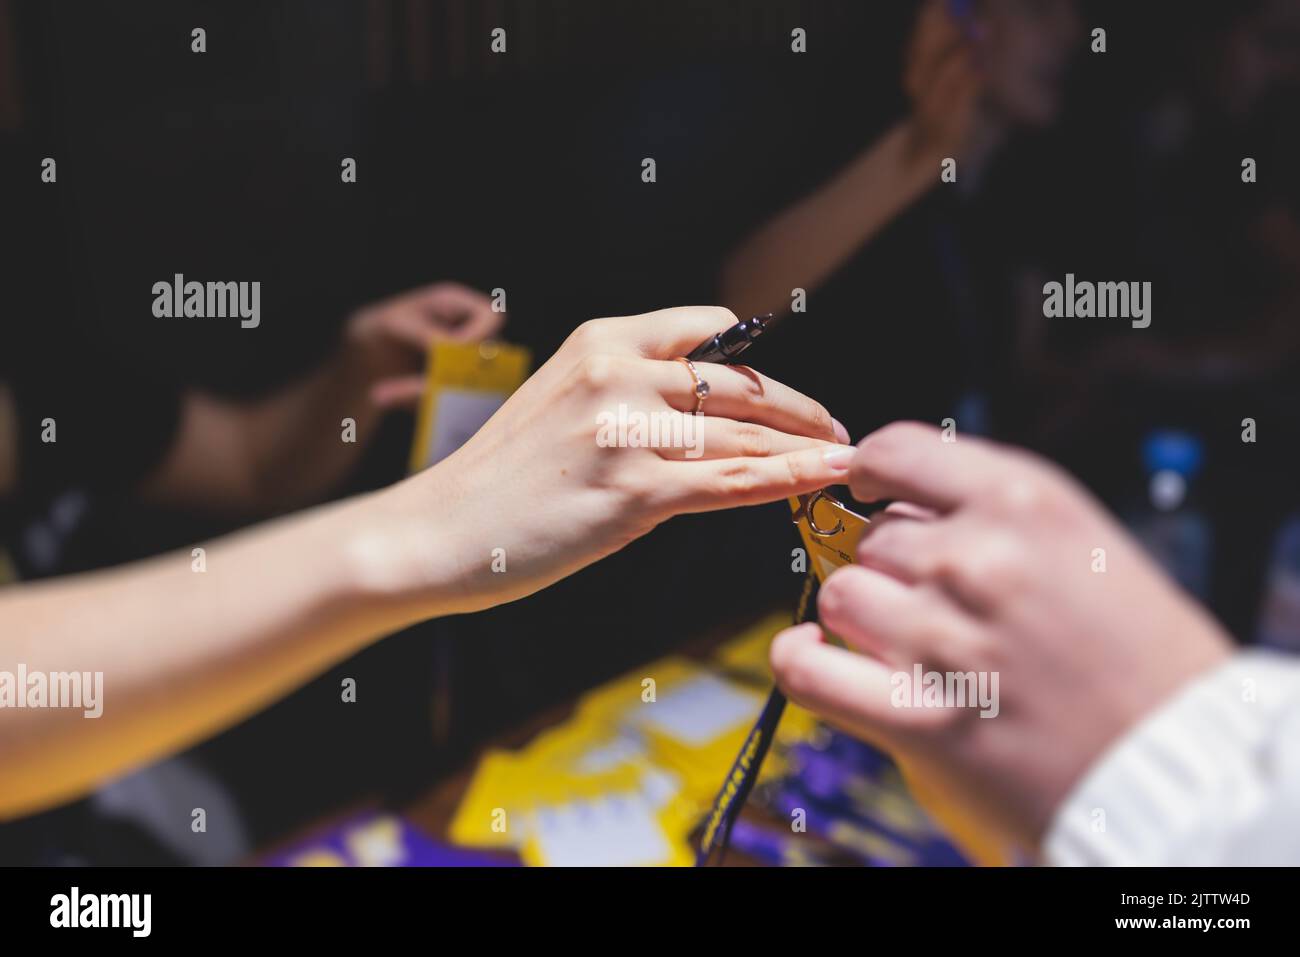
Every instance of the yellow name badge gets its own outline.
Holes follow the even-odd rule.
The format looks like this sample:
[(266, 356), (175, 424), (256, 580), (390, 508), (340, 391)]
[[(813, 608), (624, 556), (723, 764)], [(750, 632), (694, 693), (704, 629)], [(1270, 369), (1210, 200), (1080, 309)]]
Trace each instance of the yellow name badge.
[(855, 513), (825, 491), (789, 498), (795, 524), (798, 528), (814, 572), (820, 584), (835, 570), (853, 562), (858, 543), (870, 525), (870, 520)]
[(523, 347), (492, 341), (478, 343), (436, 342), (429, 350), (425, 389), (419, 409), (409, 468), (413, 472), (429, 467), (452, 453), (477, 432), (527, 377), (531, 362), (530, 351)]

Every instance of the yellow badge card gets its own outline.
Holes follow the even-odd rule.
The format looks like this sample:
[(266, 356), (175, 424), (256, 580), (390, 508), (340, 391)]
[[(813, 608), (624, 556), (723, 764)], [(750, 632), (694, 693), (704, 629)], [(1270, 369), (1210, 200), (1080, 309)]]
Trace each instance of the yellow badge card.
[(527, 377), (532, 359), (526, 348), (493, 341), (479, 343), (435, 342), (429, 352), (425, 389), (419, 410), (410, 463), (411, 472), (427, 468), (454, 452), (484, 424)]

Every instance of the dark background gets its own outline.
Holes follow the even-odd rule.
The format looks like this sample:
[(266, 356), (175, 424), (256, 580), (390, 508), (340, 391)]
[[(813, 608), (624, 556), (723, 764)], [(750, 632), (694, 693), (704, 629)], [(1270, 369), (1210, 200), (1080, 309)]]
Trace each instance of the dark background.
[[(3, 185), (6, 234), (0, 376), (45, 375), (99, 415), (114, 441), (78, 463), (100, 484), (84, 528), (53, 574), (135, 559), (231, 528), (228, 518), (144, 509), (128, 486), (165, 449), (179, 390), (197, 385), (225, 395), (259, 395), (320, 363), (356, 305), (438, 278), (508, 291), (508, 338), (532, 346), (540, 362), (583, 319), (715, 300), (724, 254), (775, 211), (816, 185), (907, 111), (899, 77), (916, 4), (854, 0), (623, 0), (8, 3), (4, 6)], [(1171, 161), (1152, 150), (1151, 105), (1173, 90), (1194, 97), (1206, 47), (1260, 3), (1081, 3), (1082, 23), (1108, 28), (1109, 52), (1075, 58), (1061, 123), (1019, 137), (994, 164), (977, 198), (961, 206), (937, 192), (904, 216), (753, 353), (753, 364), (821, 399), (858, 439), (885, 420), (948, 417), (972, 375), (990, 400), (992, 435), (1039, 449), (1065, 464), (1119, 511), (1145, 493), (1139, 442), (1152, 428), (1188, 428), (1205, 440), (1207, 465), (1195, 493), (1215, 532), (1209, 603), (1243, 641), (1253, 636), (1273, 532), (1297, 504), (1295, 337), (1229, 376), (1160, 376), (1141, 365), (1092, 374), (1090, 362), (1128, 323), (1103, 322), (1052, 329), (1050, 371), (1026, 368), (1013, 325), (1013, 273), (1154, 282), (1152, 340), (1175, 356), (1209, 342), (1264, 342), (1258, 302), (1288, 282), (1243, 250), (1242, 220), (1264, 203), (1296, 212), (1295, 96), (1284, 89), (1238, 125), (1204, 124), (1205, 137)], [(793, 602), (788, 511), (777, 506), (673, 521), (618, 555), (528, 600), (475, 616), (429, 623), (386, 641), (195, 753), (229, 787), (259, 844), (362, 796), (412, 794), (495, 730), (711, 629)], [(144, 291), (172, 272), (263, 281), (262, 324), (253, 336), (233, 323), (157, 323)], [(142, 834), (107, 832), (75, 805), (7, 833), (37, 856), (56, 844), (97, 860), (146, 860), (159, 853)], [(382, 485), (401, 475), (410, 438), (410, 419), (391, 421), (344, 492)], [(3, 517), (12, 536), (49, 501), (55, 486), (34, 483)], [(334, 705), (341, 673), (366, 691), (344, 721)], [(59, 188), (43, 191), (33, 175), (43, 155), (59, 157)], [(1262, 182), (1242, 198), (1241, 156), (1257, 157)], [(1261, 422), (1258, 445), (1240, 443), (1242, 417)], [(791, 26), (808, 30), (809, 53), (790, 54)], [(488, 32), (507, 28), (508, 55), (489, 53)], [(358, 183), (339, 183), (341, 157), (357, 158)], [(190, 53), (192, 27), (206, 27), (208, 53)], [(641, 158), (656, 158), (658, 182), (641, 182)]]

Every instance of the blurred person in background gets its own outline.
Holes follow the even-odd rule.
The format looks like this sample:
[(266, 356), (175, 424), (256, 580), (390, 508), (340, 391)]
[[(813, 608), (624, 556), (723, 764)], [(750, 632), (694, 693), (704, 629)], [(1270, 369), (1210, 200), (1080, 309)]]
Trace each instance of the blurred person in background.
[[(199, 508), (240, 516), (261, 516), (311, 504), (334, 492), (357, 462), (386, 412), (414, 407), (422, 393), (427, 350), (436, 340), (477, 341), (497, 333), (505, 319), (484, 293), (446, 281), (404, 293), (360, 309), (346, 321), (340, 343), (319, 368), (263, 398), (237, 399), (190, 387), (175, 395), (167, 386), (138, 377), (123, 382), (118, 370), (100, 365), (99, 357), (75, 341), (57, 350), (25, 349), (18, 321), (0, 326), (0, 336), (13, 339), (0, 350), (0, 416), (21, 424), (0, 448), (0, 467), (9, 478), (9, 492), (62, 488), (93, 478), (95, 484), (110, 484), (120, 470), (143, 500), (173, 506)], [(142, 420), (159, 426), (144, 431), (157, 442), (137, 459), (121, 455), (119, 424)], [(339, 441), (340, 422), (347, 416), (355, 420), (358, 442)], [(42, 420), (54, 420), (56, 441), (42, 440)], [(56, 522), (40, 540), (55, 548), (59, 529)], [(34, 571), (57, 564), (53, 554), (41, 559)]]
[[(787, 313), (797, 288), (806, 292), (806, 315), (792, 315), (785, 331), (790, 367), (844, 392), (846, 424), (855, 435), (897, 417), (937, 420), (952, 414), (966, 431), (985, 432), (991, 427), (990, 394), (1010, 354), (1004, 304), (1008, 286), (1029, 245), (1015, 210), (1007, 208), (1006, 192), (1023, 193), (1016, 175), (997, 170), (997, 161), (1018, 134), (1049, 128), (1060, 116), (1066, 70), (1083, 34), (1073, 0), (977, 0), (973, 3), (925, 0), (908, 44), (902, 81), (910, 111), (825, 180), (767, 222), (732, 251), (721, 270), (720, 299), (740, 314)], [(870, 377), (864, 388), (852, 369), (858, 357), (818, 348), (827, 337), (853, 345), (888, 365), (890, 373)], [(955, 182), (942, 185), (943, 162), (955, 159)]]

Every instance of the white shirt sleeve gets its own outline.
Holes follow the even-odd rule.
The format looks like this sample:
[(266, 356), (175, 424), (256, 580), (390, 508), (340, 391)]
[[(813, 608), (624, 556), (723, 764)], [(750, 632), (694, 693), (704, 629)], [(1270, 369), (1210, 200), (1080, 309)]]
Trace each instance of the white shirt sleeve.
[(1091, 767), (1056, 811), (1042, 845), (1043, 860), (1056, 865), (1300, 865), (1300, 658), (1264, 651), (1238, 653), (1226, 664), (1190, 684), (1118, 740)]

